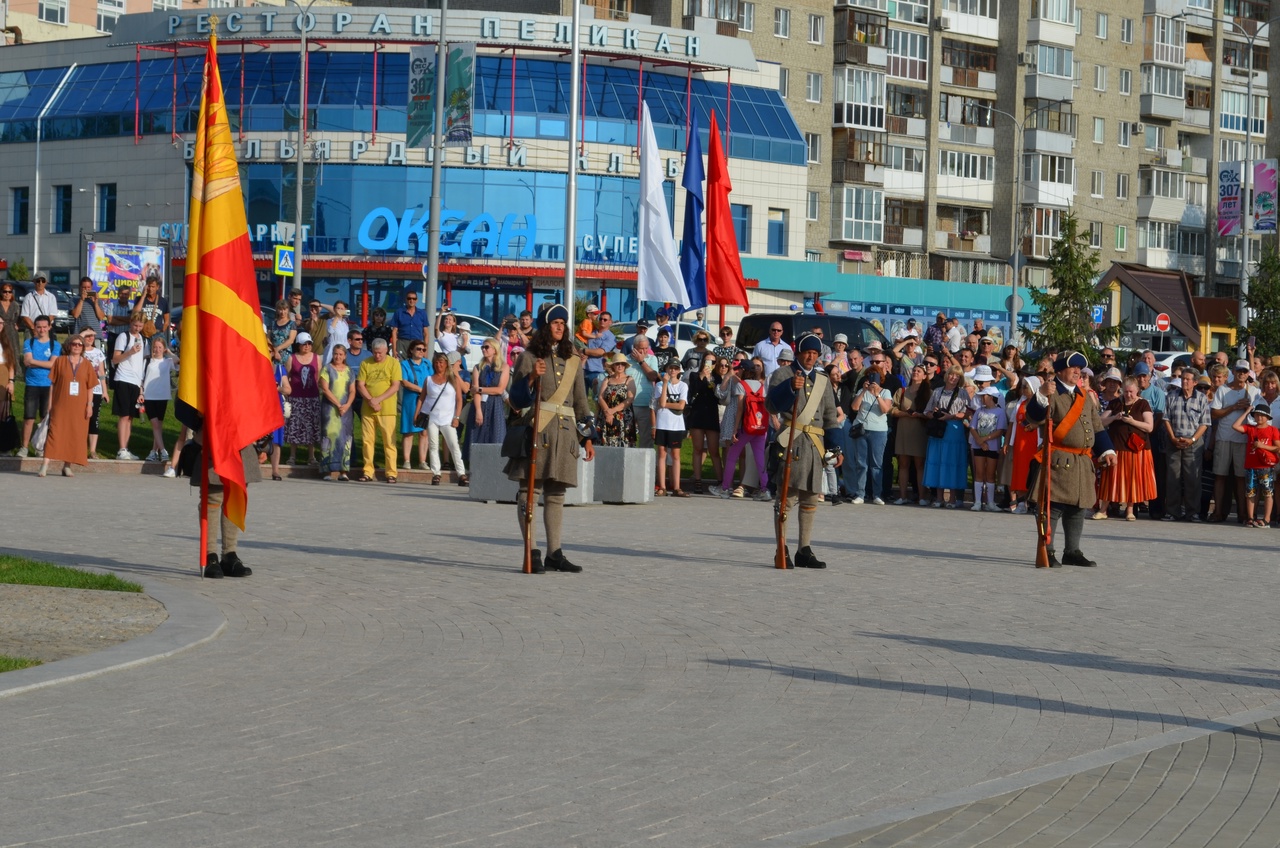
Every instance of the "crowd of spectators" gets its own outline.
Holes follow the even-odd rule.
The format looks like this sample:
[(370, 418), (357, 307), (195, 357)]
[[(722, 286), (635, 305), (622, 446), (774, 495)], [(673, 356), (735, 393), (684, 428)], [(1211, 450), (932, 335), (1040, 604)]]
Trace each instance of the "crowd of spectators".
[[(278, 481), (283, 447), (289, 447), (289, 464), (311, 463), (327, 481), (374, 480), (377, 442), (382, 441), (385, 481), (395, 484), (400, 466), (427, 470), (434, 485), (442, 483), (442, 442), (457, 483), (466, 485), (471, 445), (501, 443), (505, 434), (510, 367), (533, 333), (531, 313), (509, 316), (497, 337), (476, 340), (447, 308), (435, 316), (434, 350), (423, 340), (430, 319), (410, 292), (390, 319), (378, 308), (365, 328), (351, 321), (346, 304), (304, 303), (295, 289), (265, 322), (285, 425), (257, 446)], [(824, 499), (831, 504), (889, 504), (1026, 514), (1040, 434), (1024, 424), (1023, 401), (1054, 374), (1052, 350), (1027, 363), (1013, 344), (1000, 346), (979, 322), (968, 329), (941, 313), (923, 333), (912, 321), (885, 347), (876, 342), (859, 350), (843, 333), (823, 342), (821, 358), (837, 400), (846, 461), (827, 470)], [(1227, 521), (1234, 501), (1236, 520), (1249, 527), (1270, 526), (1279, 432), (1271, 424), (1280, 406), (1280, 357), (1231, 360), (1227, 353), (1192, 353), (1189, 364), (1164, 372), (1150, 350), (1118, 363), (1114, 349), (1103, 347), (1084, 376), (1119, 455), (1116, 466), (1099, 472), (1094, 518)], [(770, 498), (766, 446), (780, 422), (765, 410), (764, 398), (772, 372), (795, 358), (778, 322), (751, 351), (736, 347), (731, 327), (695, 332), (692, 349), (680, 356), (664, 321), (650, 339), (648, 322), (638, 322), (636, 335), (619, 339), (609, 313), (591, 305), (574, 335), (603, 446), (654, 449), (658, 495)], [(76, 374), (83, 360), (96, 379), (82, 383), (88, 424), (86, 454), (95, 457), (101, 409), (107, 403), (117, 422), (120, 460), (139, 458), (130, 451), (134, 418), (150, 422), (148, 459), (165, 463), (165, 476), (174, 476), (179, 444), (167, 451), (162, 429), (178, 359), (165, 343), (170, 311), (151, 280), (135, 300), (122, 293), (117, 304), (99, 304), (86, 278), (75, 310)], [(28, 454), (34, 430), (59, 396), (58, 358), (72, 354), (52, 338), (48, 315), (18, 315), (9, 285), (0, 288), (0, 377), (9, 382), (24, 370), (26, 384), (20, 457)], [(686, 440), (693, 460), (690, 480), (681, 471)], [(16, 338), (21, 326), (30, 332), (19, 348)], [(356, 420), (362, 433), (359, 448), (353, 446)]]

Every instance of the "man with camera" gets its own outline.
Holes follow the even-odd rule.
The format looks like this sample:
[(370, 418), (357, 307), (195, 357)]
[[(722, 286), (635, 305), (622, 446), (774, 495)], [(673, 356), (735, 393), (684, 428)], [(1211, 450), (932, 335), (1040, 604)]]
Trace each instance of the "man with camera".
[(95, 284), (90, 277), (85, 276), (80, 279), (80, 288), (78, 297), (70, 312), (73, 321), (72, 334), (77, 335), (88, 329), (92, 330), (96, 333), (101, 333), (106, 317), (103, 307), (98, 298)]
[[(836, 399), (827, 375), (817, 366), (822, 350), (822, 341), (815, 336), (806, 334), (799, 342), (795, 362), (777, 367), (770, 379), (766, 405), (770, 412), (782, 417), (776, 444), (792, 452), (787, 507), (798, 504), (799, 546), (794, 562), (795, 567), (821, 569), (826, 568), (826, 563), (818, 559), (811, 548), (812, 527), (820, 496), (824, 489), (824, 468), (829, 453), (836, 468), (843, 463)], [(775, 511), (775, 530), (780, 535), (784, 530), (780, 517), (782, 504), (778, 502)], [(770, 468), (769, 480), (782, 480), (783, 470), (780, 464), (776, 472)], [(796, 416), (794, 431), (795, 444), (789, 444), (793, 409)]]

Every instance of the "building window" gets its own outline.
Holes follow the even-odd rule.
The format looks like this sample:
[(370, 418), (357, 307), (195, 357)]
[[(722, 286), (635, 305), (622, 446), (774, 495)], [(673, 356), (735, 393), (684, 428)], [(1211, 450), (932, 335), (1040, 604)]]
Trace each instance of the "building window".
[(119, 17), (125, 13), (125, 0), (97, 0), (97, 31), (104, 33), (113, 32)]
[(994, 156), (948, 150), (939, 150), (939, 175), (969, 179), (974, 179), (990, 181), (994, 179)]
[(778, 91), (781, 97), (786, 98), (789, 96), (789, 69), (783, 67), (779, 67), (779, 74)]
[(844, 193), (844, 204), (842, 226), (842, 240), (867, 243), (883, 241), (884, 192), (875, 189), (846, 186)]
[(789, 9), (781, 8), (776, 8), (774, 12), (774, 35), (781, 38), (789, 38), (790, 34), (790, 13)]
[(1105, 142), (1105, 119), (1101, 117), (1094, 117), (1093, 122), (1093, 139), (1094, 143), (1101, 144)]
[(754, 21), (755, 3), (747, 0), (740, 0), (739, 5), (738, 20), (739, 30), (742, 32), (753, 32), (754, 28)]
[(1103, 224), (1100, 222), (1089, 222), (1089, 229), (1090, 247), (1096, 249), (1101, 249), (1102, 243)]
[(1105, 176), (1103, 171), (1094, 169), (1091, 173), (1091, 185), (1090, 192), (1092, 197), (1103, 197)]
[(836, 103), (835, 126), (881, 130), (885, 130), (886, 104), (886, 94), (885, 75), (863, 68), (848, 67), (836, 70), (834, 98)]
[[(901, 117), (922, 119), (926, 116), (929, 102), (929, 94), (927, 90), (913, 88), (895, 84), (887, 84), (886, 89), (886, 103), (888, 114)], [(944, 93), (940, 98), (947, 98)]]
[(1185, 24), (1181, 17), (1176, 18), (1162, 15), (1149, 15), (1144, 18), (1144, 49), (1146, 61), (1164, 62), (1180, 66), (1185, 64), (1185, 47), (1186, 41)]
[(1081, 9), (1077, 8), (1074, 11), (1074, 26), (1077, 36), (1082, 35), (1082, 26), (1083, 14)]
[(1122, 43), (1129, 44), (1133, 43), (1134, 21), (1128, 18), (1122, 18), (1120, 24), (1120, 39)]
[(821, 44), (824, 42), (825, 30), (825, 18), (821, 15), (810, 14), (808, 17), (809, 29), (808, 42), (814, 44)]
[(921, 33), (889, 29), (887, 51), (888, 56), (886, 69), (888, 76), (922, 81), (926, 81), (928, 74), (929, 46), (929, 37)]
[(923, 229), (925, 222), (925, 208), (923, 202), (900, 199), (888, 198), (885, 201), (885, 223), (890, 226), (914, 229)]
[(68, 0), (38, 0), (38, 17), (40, 21), (56, 24), (67, 25)]
[(1153, 168), (1139, 168), (1139, 197), (1159, 197), (1185, 201), (1185, 175), (1180, 171), (1171, 171)]
[(1185, 96), (1184, 74), (1183, 70), (1156, 65), (1144, 64), (1141, 69), (1142, 77), (1142, 94), (1151, 94), (1183, 100)]
[(787, 224), (788, 214), (786, 210), (770, 208), (768, 212), (767, 243), (767, 254), (774, 256), (786, 256), (788, 249)]
[(1107, 85), (1108, 67), (1100, 65), (1095, 65), (1095, 72), (1094, 89), (1098, 91), (1106, 91)]
[(1109, 15), (1105, 13), (1098, 13), (1096, 19), (1096, 34), (1097, 38), (1105, 40), (1108, 36)]
[(751, 207), (744, 204), (730, 204), (733, 224), (739, 252), (745, 254), (749, 254), (751, 250)]
[(181, 8), (181, 0), (153, 0), (153, 10), (158, 11), (177, 10)]
[(943, 0), (943, 10), (993, 19), (998, 18), (999, 6), (999, 0)]
[(1247, 92), (1220, 90), (1219, 95), (1220, 110), (1220, 129), (1244, 133), (1250, 123), (1253, 135), (1266, 135), (1266, 117), (1268, 110), (1268, 97), (1255, 94), (1252, 113), (1252, 121), (1247, 120)]
[(822, 92), (823, 74), (810, 72), (806, 74), (806, 101), (817, 103), (822, 101)]
[(921, 148), (907, 147), (891, 145), (887, 147), (887, 153), (884, 164), (887, 170), (891, 170), (918, 173), (924, 173), (925, 150)]
[(1171, 251), (1176, 250), (1177, 242), (1178, 224), (1174, 223), (1148, 220), (1141, 220), (1137, 222), (1138, 230), (1138, 249), (1154, 249)]
[(805, 250), (805, 262), (822, 262), (822, 255), (821, 251), (815, 250)]
[(1068, 79), (1074, 79), (1074, 54), (1071, 48), (1061, 47), (1040, 43), (1038, 46), (1036, 72), (1040, 74)]
[(1117, 174), (1116, 185), (1116, 198), (1122, 200), (1128, 199), (1130, 190), (1130, 175), (1125, 173)]
[(816, 164), (821, 162), (821, 134), (805, 132), (805, 136), (807, 155), (806, 161), (811, 164)]
[(97, 185), (97, 205), (95, 223), (95, 229), (99, 232), (114, 232), (116, 228), (117, 194), (117, 183), (112, 183)]
[(1119, 89), (1121, 95), (1131, 95), (1131, 87), (1132, 73), (1130, 69), (1121, 69), (1119, 73)]
[(1115, 250), (1118, 252), (1123, 252), (1127, 250), (1127, 226), (1123, 225), (1116, 225), (1115, 230)]
[(806, 220), (811, 221), (815, 221), (819, 219), (820, 203), (820, 193), (816, 191), (808, 191), (806, 203)]
[(14, 235), (27, 235), (30, 231), (30, 187), (13, 187), (11, 191), (10, 220), (10, 227), (9, 232)]
[(1071, 185), (1074, 181), (1073, 159), (1065, 156), (1046, 154), (1026, 154), (1024, 158), (1024, 180), (1029, 183), (1036, 182), (1044, 182)]
[(1032, 249), (1032, 255), (1042, 258), (1047, 258), (1060, 235), (1062, 218), (1065, 213), (1061, 210), (1036, 207), (1034, 211), (1034, 225)]
[(1130, 146), (1132, 131), (1132, 123), (1127, 121), (1120, 121), (1118, 125), (1118, 143), (1120, 147), (1126, 148)]
[[(942, 49), (942, 64), (953, 68), (989, 72), (995, 72), (997, 65), (996, 47), (949, 39), (944, 39)], [(956, 85), (954, 74), (952, 83)]]
[(1180, 228), (1178, 232), (1178, 245), (1177, 252), (1184, 255), (1195, 256), (1205, 256), (1207, 239), (1204, 231), (1186, 230)]
[(73, 189), (71, 185), (54, 185), (53, 190), (53, 219), (51, 223), (51, 233), (71, 233), (72, 217), (72, 193)]
[(1031, 16), (1033, 17), (1065, 24), (1069, 24), (1074, 22), (1073, 0), (1032, 0)]

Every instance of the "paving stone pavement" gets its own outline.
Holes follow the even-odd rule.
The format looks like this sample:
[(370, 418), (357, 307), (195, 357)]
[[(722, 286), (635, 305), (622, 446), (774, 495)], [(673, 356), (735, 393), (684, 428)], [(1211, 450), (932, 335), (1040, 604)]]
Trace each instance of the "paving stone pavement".
[(864, 505), (822, 508), (814, 545), (832, 566), (824, 572), (771, 569), (770, 505), (710, 498), (566, 510), (566, 549), (586, 574), (519, 575), (513, 507), (471, 504), (457, 487), (266, 483), (251, 490), (250, 528), (240, 547), (253, 578), (203, 582), (194, 576), (195, 498), (185, 482), (146, 477), (48, 478), (0, 474), (3, 549), (60, 562), (102, 567), (217, 606), (227, 623), (217, 638), (158, 661), (0, 699), (0, 845), (155, 845), (800, 846), (820, 843), (1018, 790), (1030, 801), (1048, 769), (1070, 776), (1280, 714), (1280, 652), (1272, 624), (1277, 572), (1272, 532), (1196, 525), (1089, 522), (1086, 551), (1104, 563), (1099, 569), (1032, 570), (1032, 523), (1027, 517)]

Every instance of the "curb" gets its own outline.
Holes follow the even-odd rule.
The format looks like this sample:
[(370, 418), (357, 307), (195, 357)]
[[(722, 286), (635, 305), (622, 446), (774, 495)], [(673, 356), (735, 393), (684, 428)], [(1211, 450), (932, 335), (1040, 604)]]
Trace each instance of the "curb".
[(130, 574), (127, 578), (141, 583), (145, 593), (163, 605), (169, 615), (153, 632), (102, 650), (0, 675), (0, 699), (60, 684), (81, 680), (167, 658), (215, 639), (228, 626), (225, 617), (216, 605), (206, 599), (162, 583), (144, 580)]

